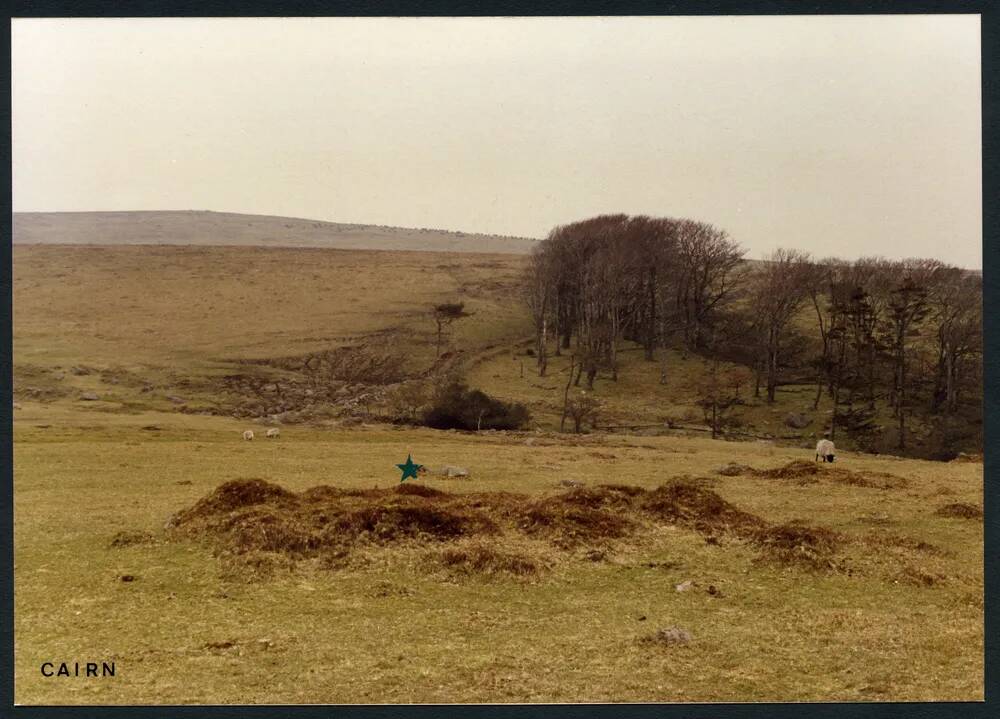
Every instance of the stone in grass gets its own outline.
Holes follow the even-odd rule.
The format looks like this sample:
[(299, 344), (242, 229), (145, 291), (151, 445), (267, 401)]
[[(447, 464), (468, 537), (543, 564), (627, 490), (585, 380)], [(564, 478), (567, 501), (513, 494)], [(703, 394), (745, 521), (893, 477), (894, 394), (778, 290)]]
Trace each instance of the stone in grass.
[(688, 630), (677, 627), (662, 628), (651, 634), (643, 637), (642, 642), (648, 644), (653, 644), (665, 646), (671, 646), (682, 645), (690, 643), (693, 638), (691, 634)]
[(802, 429), (808, 426), (812, 423), (812, 419), (804, 414), (800, 413), (793, 413), (786, 414), (784, 421), (787, 426), (797, 429)]
[(95, 401), (99, 400), (99, 396), (95, 393), (91, 392), (85, 392), (80, 395), (80, 401)]
[(731, 462), (726, 465), (715, 470), (717, 474), (728, 477), (735, 476), (745, 473), (751, 470), (749, 466), (735, 462)]

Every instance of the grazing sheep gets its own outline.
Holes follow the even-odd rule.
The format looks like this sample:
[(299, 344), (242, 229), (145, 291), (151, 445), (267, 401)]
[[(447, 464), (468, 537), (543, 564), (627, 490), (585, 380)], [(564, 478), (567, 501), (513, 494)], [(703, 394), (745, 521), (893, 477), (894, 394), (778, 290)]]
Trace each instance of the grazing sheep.
[(280, 430), (277, 428), (271, 428), (266, 431), (266, 438), (278, 438), (280, 435)]
[(251, 430), (247, 430), (243, 432), (242, 436), (244, 440), (253, 440), (254, 438), (254, 432)]
[(823, 461), (831, 463), (834, 461), (835, 455), (835, 450), (834, 443), (827, 439), (822, 439), (817, 442), (816, 449), (816, 455), (814, 461), (818, 461), (822, 456)]

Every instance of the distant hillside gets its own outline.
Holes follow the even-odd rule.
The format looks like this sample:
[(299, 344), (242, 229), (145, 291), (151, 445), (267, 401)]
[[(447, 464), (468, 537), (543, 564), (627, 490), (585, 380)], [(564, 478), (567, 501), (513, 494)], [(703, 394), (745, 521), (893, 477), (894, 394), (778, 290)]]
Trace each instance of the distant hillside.
[(297, 247), (378, 250), (406, 250), (448, 252), (527, 254), (537, 242), (533, 239), (452, 231), (324, 222), (296, 218), (201, 211), (135, 211), (131, 212), (83, 212), (15, 213), (13, 217), (13, 243), (18, 244), (123, 245), (146, 244), (212, 246), (250, 246)]

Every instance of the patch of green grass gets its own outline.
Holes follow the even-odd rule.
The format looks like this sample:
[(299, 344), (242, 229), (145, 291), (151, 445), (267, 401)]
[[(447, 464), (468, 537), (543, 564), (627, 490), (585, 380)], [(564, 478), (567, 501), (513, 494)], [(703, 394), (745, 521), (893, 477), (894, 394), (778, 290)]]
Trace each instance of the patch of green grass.
[[(562, 553), (549, 570), (532, 579), (427, 571), (427, 554), (418, 548), (374, 548), (345, 569), (324, 570), (306, 562), (270, 580), (249, 583), (227, 576), (224, 563), (198, 541), (167, 541), (161, 529), (167, 518), (231, 478), (259, 476), (296, 491), (318, 484), (363, 488), (396, 484), (395, 464), (411, 451), (419, 462), (463, 464), (472, 470), (471, 480), (420, 480), (445, 491), (510, 490), (536, 496), (556, 491), (559, 479), (573, 477), (588, 484), (619, 482), (652, 488), (678, 474), (706, 475), (735, 456), (756, 467), (776, 466), (800, 454), (792, 450), (703, 439), (540, 436), (528, 447), (521, 436), (379, 429), (334, 432), (285, 427), (280, 441), (242, 442), (237, 421), (176, 415), (96, 415), (33, 404), (17, 427), (15, 449), (17, 702), (23, 703), (859, 700), (970, 700), (982, 698), (982, 533), (981, 522), (934, 517), (939, 486), (950, 487), (949, 501), (981, 502), (981, 466), (844, 456), (851, 469), (890, 472), (911, 479), (904, 490), (882, 490), (823, 482), (811, 485), (743, 477), (713, 479), (709, 486), (738, 507), (774, 522), (798, 519), (856, 537), (872, 531), (919, 537), (951, 552), (939, 558), (904, 549), (877, 553), (849, 542), (842, 554), (855, 573), (814, 573), (760, 562), (753, 547), (733, 538), (712, 546), (697, 532), (666, 526), (637, 543), (615, 543), (602, 562)], [(118, 674), (114, 679), (54, 682), (39, 675), (41, 661), (114, 658)], [(684, 627), (695, 637), (690, 644), (667, 648), (643, 645), (640, 638), (666, 625)], [(892, 580), (908, 564), (946, 576), (931, 588)], [(157, 542), (110, 547), (117, 532), (150, 531)], [(893, 517), (891, 528), (855, 524), (875, 509)], [(48, 415), (60, 434), (31, 426)], [(685, 579), (698, 585), (689, 593), (674, 590)], [(153, 422), (162, 428), (154, 435), (140, 428)]]

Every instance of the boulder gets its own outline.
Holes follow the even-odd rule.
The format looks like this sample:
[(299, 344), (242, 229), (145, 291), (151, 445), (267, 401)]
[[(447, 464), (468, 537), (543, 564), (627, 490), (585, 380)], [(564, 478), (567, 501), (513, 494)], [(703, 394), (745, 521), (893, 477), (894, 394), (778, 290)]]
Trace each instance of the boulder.
[(469, 476), (469, 470), (465, 468), (456, 466), (448, 466), (446, 465), (439, 470), (439, 474), (448, 477), (465, 477)]
[(656, 633), (648, 637), (646, 641), (653, 643), (667, 645), (679, 645), (686, 644), (692, 641), (692, 635), (688, 630), (677, 627), (669, 627), (667, 628), (659, 629)]
[(99, 400), (99, 396), (95, 393), (91, 392), (85, 392), (81, 394), (79, 399), (83, 401), (95, 401)]
[(740, 475), (746, 473), (751, 469), (749, 466), (733, 462), (730, 463), (715, 470), (716, 473), (727, 477)]
[(812, 423), (812, 419), (804, 414), (802, 413), (788, 413), (785, 418), (784, 421), (787, 426), (797, 429), (803, 429)]

